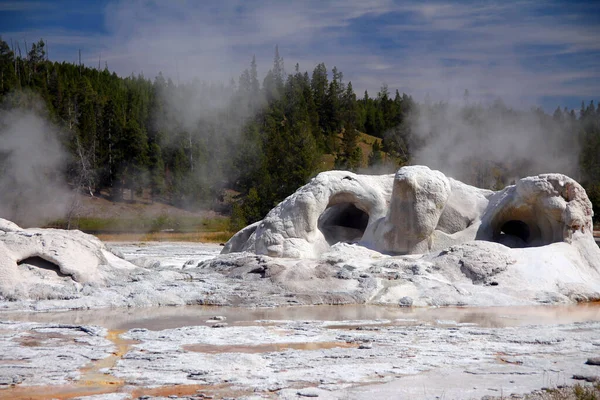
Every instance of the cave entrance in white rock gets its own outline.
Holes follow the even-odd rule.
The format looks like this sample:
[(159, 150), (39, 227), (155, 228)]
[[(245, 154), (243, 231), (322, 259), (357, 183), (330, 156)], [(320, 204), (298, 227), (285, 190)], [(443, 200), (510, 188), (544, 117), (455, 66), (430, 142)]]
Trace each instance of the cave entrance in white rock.
[(369, 215), (364, 211), (358, 208), (354, 203), (348, 202), (342, 202), (328, 206), (318, 219), (318, 227), (325, 237), (329, 245), (332, 245), (339, 242), (357, 242), (361, 240), (369, 221)]
[(499, 211), (490, 223), (492, 231), (492, 236), (491, 240), (509, 247), (514, 248), (539, 247), (564, 240), (563, 231), (563, 225), (561, 222), (549, 217), (544, 210), (538, 207), (524, 206), (519, 207), (507, 207)]
[(37, 256), (34, 256), (23, 259), (16, 264), (21, 265), (25, 264), (36, 267), (41, 269), (55, 272), (59, 277), (72, 277), (69, 275), (65, 274), (60, 271), (60, 267), (54, 263), (47, 260), (41, 257)]
[(499, 223), (496, 228), (493, 240), (508, 247), (515, 248), (535, 247), (546, 244), (542, 238), (541, 231), (535, 222), (530, 220), (526, 222), (518, 219), (510, 219), (510, 220)]
[(528, 243), (530, 238), (531, 232), (529, 226), (525, 222), (517, 220), (509, 220), (502, 225), (500, 229), (501, 229), (501, 234), (514, 236), (522, 240), (523, 242)]

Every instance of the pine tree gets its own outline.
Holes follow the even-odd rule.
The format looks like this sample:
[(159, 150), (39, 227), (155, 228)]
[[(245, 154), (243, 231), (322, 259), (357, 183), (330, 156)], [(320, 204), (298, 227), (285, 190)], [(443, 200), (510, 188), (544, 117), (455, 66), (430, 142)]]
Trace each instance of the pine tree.
[(327, 135), (328, 123), (328, 118), (327, 118), (325, 105), (327, 101), (328, 80), (326, 67), (324, 63), (319, 63), (312, 72), (311, 86), (314, 104), (318, 114), (318, 124), (320, 132), (316, 137), (318, 137), (317, 141), (322, 149), (324, 149)]
[(110, 98), (103, 107), (101, 122), (98, 132), (98, 144), (97, 148), (98, 170), (97, 174), (99, 187), (103, 187), (112, 190), (114, 182), (116, 178), (116, 158), (115, 154), (117, 142), (121, 136), (121, 125), (117, 113), (115, 102)]
[(362, 151), (358, 145), (359, 133), (356, 127), (358, 123), (358, 109), (356, 101), (356, 97), (350, 81), (346, 90), (342, 97), (342, 115), (344, 123), (344, 130), (343, 132), (340, 151), (336, 157), (335, 164), (335, 168), (341, 168), (355, 171), (361, 167), (362, 159)]
[(553, 114), (553, 119), (557, 122), (561, 122), (563, 119), (563, 114), (560, 107), (557, 107)]
[(16, 86), (17, 80), (16, 72), (14, 68), (14, 54), (7, 43), (0, 38), (0, 99), (14, 87)]
[(250, 79), (251, 95), (254, 99), (258, 99), (260, 89), (260, 85), (259, 85), (257, 68), (256, 59), (254, 55), (253, 55), (251, 63), (250, 74)]
[(285, 75), (283, 58), (280, 56), (278, 47), (276, 44), (275, 48), (275, 52), (272, 71), (273, 77), (274, 90), (277, 95), (281, 94), (283, 90)]
[(342, 125), (342, 108), (340, 104), (341, 100), (341, 84), (340, 80), (342, 75), (338, 71), (335, 66), (333, 69), (333, 78), (329, 85), (326, 96), (324, 106), (324, 116), (326, 124), (324, 127), (325, 128), (326, 136), (325, 147), (328, 152), (334, 152), (336, 149), (336, 135), (340, 132)]
[(148, 143), (146, 134), (139, 125), (136, 120), (132, 119), (127, 122), (123, 131), (122, 139), (119, 145), (121, 151), (120, 154), (123, 157), (121, 161), (121, 180), (126, 188), (130, 188), (130, 200), (134, 201), (134, 193), (140, 191), (146, 182), (146, 175), (148, 164)]
[(381, 149), (378, 141), (376, 140), (375, 140), (372, 145), (372, 150), (368, 158), (368, 166), (371, 167), (375, 167), (381, 164), (383, 160), (381, 153)]
[(271, 102), (275, 100), (279, 97), (279, 91), (277, 90), (277, 86), (275, 78), (272, 70), (269, 70), (266, 75), (263, 81), (263, 89), (265, 96), (267, 102)]

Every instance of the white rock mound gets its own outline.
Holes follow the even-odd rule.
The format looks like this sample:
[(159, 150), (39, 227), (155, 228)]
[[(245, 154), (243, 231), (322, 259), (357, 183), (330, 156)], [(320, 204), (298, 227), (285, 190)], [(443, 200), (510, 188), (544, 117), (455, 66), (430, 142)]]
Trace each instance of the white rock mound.
[(343, 171), (331, 171), (320, 174), (269, 212), (264, 220), (240, 230), (226, 245), (222, 253), (245, 251), (277, 257), (310, 258), (316, 257), (337, 242), (349, 242), (356, 241), (375, 242), (375, 229), (381, 219), (385, 218), (390, 203), (392, 192), (393, 175), (375, 176), (366, 176)]
[(500, 243), (510, 247), (535, 247), (557, 242), (571, 243), (574, 233), (579, 232), (592, 238), (592, 206), (583, 188), (572, 179), (560, 174), (548, 174), (525, 178), (498, 192), (472, 187), (423, 166), (402, 167), (395, 175), (369, 176), (340, 171), (325, 172), (320, 174), (269, 212), (264, 219), (241, 230), (226, 245), (222, 253), (246, 251), (277, 257), (315, 258), (337, 242), (353, 242), (386, 254), (421, 254), (477, 239)]
[(408, 306), (479, 306), (577, 302), (600, 299), (600, 250), (592, 236), (592, 206), (583, 188), (573, 180), (561, 174), (548, 174), (525, 178), (498, 192), (475, 188), (421, 166), (401, 168), (395, 175), (368, 176), (339, 171), (322, 173), (270, 211), (264, 219), (241, 230), (226, 245), (220, 256), (202, 261), (165, 254), (161, 262), (151, 251), (147, 257), (130, 258), (136, 266), (114, 255), (95, 237), (81, 232), (50, 229), (23, 229), (11, 222), (0, 218), (0, 309), (55, 309), (197, 304), (254, 305), (369, 303)]
[[(278, 275), (290, 277), (301, 274), (303, 282), (286, 281), (271, 274), (271, 279), (314, 295), (316, 286), (336, 288), (340, 285), (333, 278), (352, 280), (343, 286), (359, 301), (384, 304), (408, 302), (414, 305), (500, 305), (584, 301), (600, 298), (600, 250), (592, 236), (592, 206), (583, 188), (572, 179), (560, 174), (547, 174), (521, 179), (514, 185), (497, 192), (472, 187), (423, 166), (402, 167), (394, 176), (363, 176), (341, 171), (324, 172), (275, 207), (264, 219), (240, 231), (226, 245), (222, 253), (248, 252), (273, 257), (272, 261), (262, 261), (266, 271), (272, 263)], [(362, 248), (370, 251), (348, 250), (352, 248)], [(304, 259), (295, 264), (291, 259)]]
[(60, 297), (62, 287), (69, 286), (78, 290), (85, 284), (103, 285), (110, 275), (109, 269), (133, 268), (134, 266), (120, 259), (110, 252), (98, 238), (79, 231), (69, 231), (54, 229), (23, 229), (9, 221), (0, 218), (0, 296), (7, 299), (19, 299), (24, 298), (39, 299)]

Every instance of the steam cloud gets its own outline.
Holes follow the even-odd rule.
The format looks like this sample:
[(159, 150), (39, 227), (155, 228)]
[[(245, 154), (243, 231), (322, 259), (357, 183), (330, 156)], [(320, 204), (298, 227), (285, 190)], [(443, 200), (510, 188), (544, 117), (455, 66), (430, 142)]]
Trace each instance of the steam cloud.
[[(240, 172), (234, 168), (234, 161), (232, 157), (235, 153), (235, 148), (242, 143), (241, 137), (243, 128), (251, 117), (258, 111), (261, 103), (259, 99), (251, 99), (250, 94), (238, 92), (234, 84), (227, 85), (203, 82), (194, 80), (179, 86), (169, 85), (157, 93), (159, 101), (163, 105), (162, 112), (152, 116), (153, 123), (163, 135), (161, 139), (164, 151), (171, 151), (184, 149), (190, 168), (185, 177), (190, 187), (197, 186), (202, 188), (204, 201), (213, 201), (214, 197), (226, 181), (236, 180)], [(192, 206), (198, 203), (199, 198), (188, 198), (178, 200), (183, 206)]]
[[(464, 107), (448, 104), (429, 105), (421, 106), (411, 122), (412, 131), (421, 146), (416, 146), (412, 163), (427, 165), (455, 178), (478, 186), (493, 187), (503, 186), (512, 180), (523, 176), (543, 173), (560, 172), (578, 179), (578, 166), (579, 144), (568, 128), (568, 120), (558, 121), (545, 114), (533, 110), (528, 112), (509, 110), (502, 103), (498, 103), (486, 108), (479, 106)], [(496, 165), (511, 174), (509, 181), (497, 182), (493, 169)]]
[(14, 221), (25, 226), (33, 226), (46, 222), (50, 219), (62, 217), (68, 205), (69, 191), (62, 177), (62, 169), (66, 161), (65, 155), (58, 140), (58, 130), (37, 112), (18, 108), (7, 111), (0, 111), (0, 188), (0, 217)]

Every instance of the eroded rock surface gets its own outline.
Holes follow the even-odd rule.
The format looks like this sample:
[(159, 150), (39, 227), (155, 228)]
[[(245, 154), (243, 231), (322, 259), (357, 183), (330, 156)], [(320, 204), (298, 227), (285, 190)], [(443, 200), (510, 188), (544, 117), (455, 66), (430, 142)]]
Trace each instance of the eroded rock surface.
[(277, 257), (308, 258), (317, 257), (333, 244), (340, 242), (354, 242), (386, 254), (421, 254), (477, 239), (505, 244), (509, 247), (535, 247), (557, 242), (571, 242), (574, 232), (580, 232), (591, 238), (593, 209), (585, 191), (577, 182), (561, 174), (547, 174), (524, 178), (498, 192), (476, 188), (447, 177), (424, 166), (402, 167), (395, 175), (374, 176), (358, 175), (342, 171), (331, 171), (322, 173), (274, 208), (263, 220), (243, 229), (228, 242), (222, 253), (246, 251)]
[[(368, 320), (280, 320), (258, 321), (251, 324), (234, 324), (215, 329), (208, 326), (190, 326), (159, 330), (136, 328), (118, 334), (94, 326), (0, 322), (0, 396), (15, 398), (31, 396), (61, 397), (60, 393), (103, 393), (95, 398), (112, 398), (110, 393), (119, 393), (125, 398), (134, 398), (147, 393), (149, 398), (179, 398), (176, 394), (187, 387), (191, 389), (184, 398), (202, 393), (209, 398), (263, 398), (296, 399), (315, 395), (325, 399), (387, 399), (408, 398), (431, 399), (480, 399), (487, 395), (507, 397), (558, 385), (574, 385), (573, 377), (596, 376), (598, 367), (585, 362), (598, 354), (600, 322), (584, 322), (561, 325), (525, 325), (510, 327), (485, 327), (449, 320), (432, 323), (383, 319), (378, 321)], [(127, 343), (126, 347), (119, 349), (121, 343)]]
[(73, 294), (83, 291), (86, 286), (104, 286), (118, 275), (118, 271), (134, 269), (135, 266), (115, 256), (95, 237), (79, 231), (69, 231), (53, 229), (22, 229), (12, 222), (0, 219), (0, 296), (9, 300), (28, 299), (37, 300), (73, 298)]
[(320, 174), (269, 212), (263, 221), (243, 229), (226, 244), (223, 253), (246, 251), (277, 257), (310, 258), (319, 255), (333, 244), (342, 241), (368, 240), (373, 237), (377, 221), (386, 215), (392, 193), (393, 175), (375, 176), (359, 175), (344, 171), (331, 171)]
[(229, 241), (222, 253), (229, 255), (210, 261), (210, 267), (235, 270), (235, 258), (249, 260), (248, 252), (261, 256), (262, 277), (298, 294), (335, 293), (363, 302), (384, 303), (407, 303), (409, 297), (417, 305), (480, 305), (537, 303), (559, 303), (600, 299), (600, 251), (592, 235), (592, 206), (583, 188), (572, 179), (560, 174), (547, 174), (521, 179), (514, 185), (497, 192), (472, 187), (423, 166), (402, 167), (394, 176), (362, 176), (339, 171), (322, 173), (274, 208), (265, 219), (242, 230)]
[(81, 378), (81, 369), (93, 360), (98, 360), (109, 356), (114, 348), (112, 343), (105, 338), (107, 330), (99, 327), (68, 324), (54, 324), (24, 323), (5, 321), (0, 321), (0, 398), (3, 391), (12, 386), (51, 385), (64, 385)]

